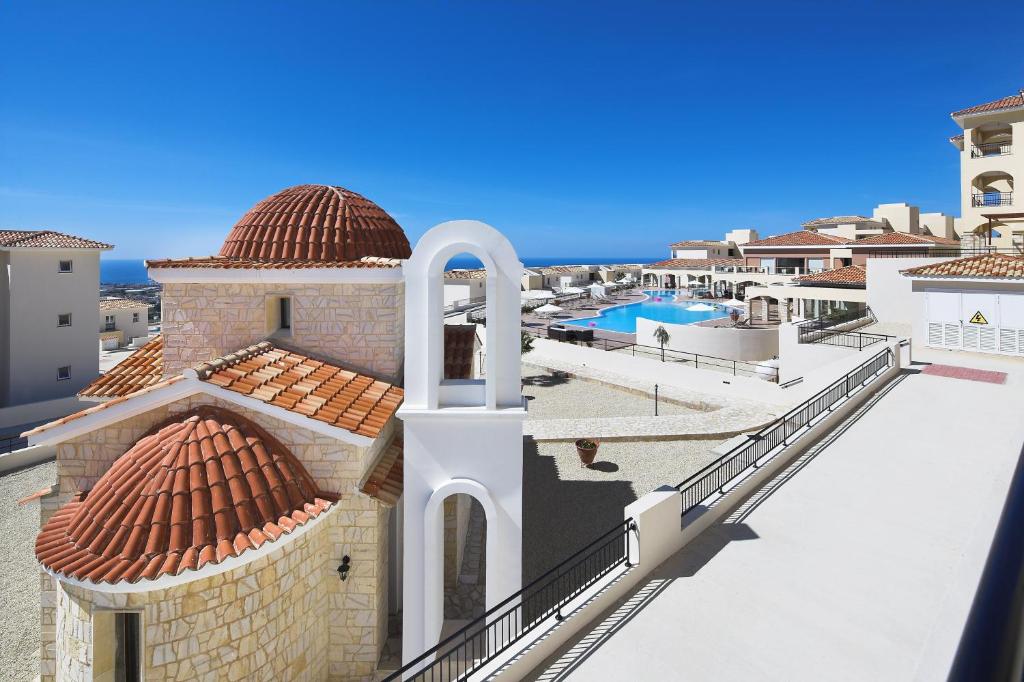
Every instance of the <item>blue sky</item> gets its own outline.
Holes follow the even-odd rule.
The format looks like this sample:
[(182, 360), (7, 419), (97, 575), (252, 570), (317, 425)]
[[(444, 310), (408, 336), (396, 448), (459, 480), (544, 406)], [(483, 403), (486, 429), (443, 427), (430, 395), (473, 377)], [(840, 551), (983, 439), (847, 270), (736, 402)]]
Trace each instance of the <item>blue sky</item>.
[[(395, 216), (413, 240), (438, 221), (457, 218), (485, 219), (509, 235), (522, 256), (660, 256), (670, 240), (713, 237), (738, 226), (779, 234), (817, 216), (868, 212), (879, 202), (906, 201), (956, 215), (959, 200), (957, 154), (945, 139), (956, 132), (949, 111), (1014, 93), (1024, 85), (1020, 48), (980, 27), (982, 62), (956, 51), (967, 18), (964, 5), (914, 2), (797, 3), (567, 2), (245, 2), (16, 2), (0, 8), (0, 227), (58, 229), (114, 242), (116, 259), (215, 253), (231, 225), (252, 203), (281, 188), (305, 182), (340, 184), (374, 199)], [(1012, 27), (1024, 20), (1024, 3), (1003, 3), (999, 23)]]

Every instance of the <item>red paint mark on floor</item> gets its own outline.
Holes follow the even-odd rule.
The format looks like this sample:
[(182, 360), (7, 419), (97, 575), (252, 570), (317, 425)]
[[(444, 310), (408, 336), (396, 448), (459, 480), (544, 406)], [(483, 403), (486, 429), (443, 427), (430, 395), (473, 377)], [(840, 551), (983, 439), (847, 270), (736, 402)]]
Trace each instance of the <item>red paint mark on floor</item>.
[(938, 364), (932, 364), (925, 367), (921, 372), (925, 374), (960, 379), (998, 384), (1004, 384), (1007, 376), (1004, 372), (993, 371)]

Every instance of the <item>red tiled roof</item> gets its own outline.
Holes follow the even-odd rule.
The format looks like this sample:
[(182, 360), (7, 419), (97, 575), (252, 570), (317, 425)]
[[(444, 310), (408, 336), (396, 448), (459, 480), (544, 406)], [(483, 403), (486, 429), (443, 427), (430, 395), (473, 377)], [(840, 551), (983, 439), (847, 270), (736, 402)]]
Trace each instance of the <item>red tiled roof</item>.
[(121, 298), (109, 298), (99, 300), (99, 310), (133, 309), (148, 308), (150, 304), (145, 301)]
[(880, 223), (882, 222), (865, 216), (853, 215), (847, 215), (845, 216), (838, 216), (818, 218), (806, 222), (801, 225), (804, 227), (811, 227), (837, 225), (860, 223)]
[(160, 381), (163, 374), (163, 346), (162, 335), (157, 335), (115, 366), (99, 377), (77, 394), (82, 397), (107, 398), (126, 396), (139, 390), (154, 385)]
[(729, 247), (730, 245), (723, 242), (708, 240), (692, 240), (688, 241), (681, 241), (669, 245), (670, 248), (693, 248), (724, 247)]
[(66, 416), (36, 427), (20, 434), (24, 437), (35, 435), (76, 420), (111, 408), (130, 399), (165, 387), (184, 380), (184, 376), (178, 375), (164, 380), (129, 394), (119, 396), (108, 401), (100, 403), (94, 406)]
[(1024, 89), (1021, 92), (993, 101), (969, 107), (952, 113), (951, 116), (956, 117), (976, 113), (981, 113), (1024, 106)]
[(689, 268), (707, 268), (717, 265), (742, 265), (745, 261), (741, 258), (724, 258), (694, 259), (669, 259), (653, 263), (645, 267), (648, 268), (678, 268), (682, 269)]
[(68, 249), (113, 249), (112, 245), (76, 236), (49, 230), (0, 230), (0, 248), (45, 248)]
[(402, 388), (290, 351), (277, 348), (269, 342), (262, 342), (248, 348), (201, 365), (195, 368), (200, 380), (367, 437), (375, 438), (400, 405), (405, 394)]
[(850, 245), (853, 248), (868, 246), (888, 246), (919, 245), (925, 248), (932, 245), (953, 246), (959, 246), (960, 242), (956, 240), (942, 237), (918, 235), (894, 231), (872, 236), (857, 240)]
[(190, 268), (213, 269), (267, 269), (282, 270), (286, 269), (339, 268), (399, 268), (402, 262), (398, 259), (375, 257), (365, 257), (357, 260), (347, 261), (280, 260), (263, 260), (240, 258), (229, 258), (216, 256), (194, 258), (146, 260), (146, 265), (150, 268)]
[(839, 236), (824, 234), (810, 230), (799, 230), (794, 232), (749, 242), (741, 246), (745, 249), (752, 247), (781, 247), (804, 246), (818, 246), (831, 247), (850, 243), (851, 240)]
[(852, 265), (803, 276), (796, 278), (796, 282), (802, 285), (811, 284), (811, 285), (824, 284), (847, 285), (858, 285), (862, 287), (866, 285), (866, 267), (858, 265)]
[(350, 190), (324, 185), (299, 185), (281, 191), (260, 201), (247, 212), (232, 229), (219, 252), (219, 256), (259, 260), (355, 261), (365, 256), (373, 256), (402, 259), (411, 256), (410, 244), (402, 228), (377, 204)]
[(484, 279), (486, 276), (486, 269), (457, 269), (448, 271), (444, 273), (444, 279)]
[(198, 570), (273, 542), (326, 511), (338, 497), (319, 492), (314, 481), (294, 455), (254, 423), (226, 410), (205, 407), (173, 417), (141, 438), (100, 477), (93, 489), (65, 504), (45, 525), (36, 539), (36, 557), (50, 571), (73, 579), (101, 583), (136, 582)]
[(476, 326), (471, 324), (465, 325), (444, 325), (444, 379), (472, 379), (476, 336)]
[(983, 254), (981, 255), (942, 262), (903, 270), (902, 274), (924, 277), (948, 277), (990, 279), (1024, 279), (1024, 257), (1005, 254)]
[(382, 453), (361, 490), (366, 494), (376, 498), (390, 506), (394, 506), (403, 493), (404, 481), (403, 461), (404, 457), (403, 443), (398, 439), (389, 445)]

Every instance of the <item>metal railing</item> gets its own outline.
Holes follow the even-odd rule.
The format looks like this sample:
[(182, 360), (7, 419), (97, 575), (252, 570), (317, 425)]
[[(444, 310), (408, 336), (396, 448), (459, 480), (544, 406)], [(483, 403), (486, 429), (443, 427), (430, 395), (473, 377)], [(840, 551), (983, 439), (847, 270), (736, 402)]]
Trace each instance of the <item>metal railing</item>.
[(976, 193), (972, 194), (972, 207), (1008, 206), (1012, 205), (1012, 198), (1013, 192), (986, 192), (984, 193)]
[(896, 338), (895, 336), (854, 331), (852, 332), (823, 332), (821, 337), (811, 342), (840, 347), (861, 350), (881, 342), (885, 342)]
[(1003, 142), (1001, 143), (991, 143), (973, 144), (971, 147), (971, 154), (972, 158), (981, 158), (995, 156), (1000, 156), (1012, 154), (1012, 142)]
[(865, 306), (863, 310), (856, 308), (845, 310), (834, 311), (825, 315), (796, 323), (798, 335), (798, 343), (818, 343), (830, 333), (837, 333), (832, 331), (834, 327), (862, 319), (877, 321), (869, 307)]
[(549, 618), (562, 619), (562, 608), (620, 565), (629, 567), (630, 536), (636, 529), (635, 521), (631, 518), (614, 526), (599, 537), (485, 613), (385, 678), (385, 682), (407, 679), (435, 682), (448, 682), (465, 678), (496, 658)]
[(1024, 255), (1024, 246), (1014, 247), (981, 246), (966, 248), (955, 247), (943, 248), (929, 248), (925, 244), (918, 248), (889, 249), (883, 250), (857, 249), (856, 254), (871, 258), (890, 258), (927, 257), (931, 258), (948, 257), (955, 258), (982, 255), (994, 253), (1007, 254), (1020, 256)]
[(20, 436), (5, 436), (0, 438), (0, 453), (7, 453), (27, 447), (28, 443), (28, 439)]
[(749, 437), (748, 441), (737, 445), (721, 457), (676, 486), (682, 496), (682, 514), (684, 515), (717, 492), (722, 492), (727, 484), (751, 466), (758, 466), (758, 462), (777, 448), (785, 447), (797, 432), (810, 426), (815, 419), (829, 412), (839, 403), (846, 400), (851, 394), (894, 364), (895, 360), (892, 349), (886, 348), (844, 376)]
[(462, 299), (456, 300), (444, 305), (443, 312), (452, 312), (462, 308), (480, 303), (484, 303), (486, 300), (486, 296), (479, 296), (466, 299)]

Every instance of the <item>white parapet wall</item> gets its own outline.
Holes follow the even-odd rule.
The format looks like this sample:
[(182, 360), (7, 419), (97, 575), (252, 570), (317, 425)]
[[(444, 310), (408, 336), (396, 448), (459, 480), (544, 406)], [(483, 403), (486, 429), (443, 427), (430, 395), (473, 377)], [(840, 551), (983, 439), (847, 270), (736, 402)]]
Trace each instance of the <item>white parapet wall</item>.
[(779, 343), (777, 330), (773, 328), (738, 328), (672, 324), (644, 318), (637, 318), (637, 326), (636, 337), (638, 345), (659, 347), (653, 331), (662, 325), (670, 335), (669, 342), (665, 345), (667, 349), (740, 361), (757, 361), (770, 359), (778, 355)]

